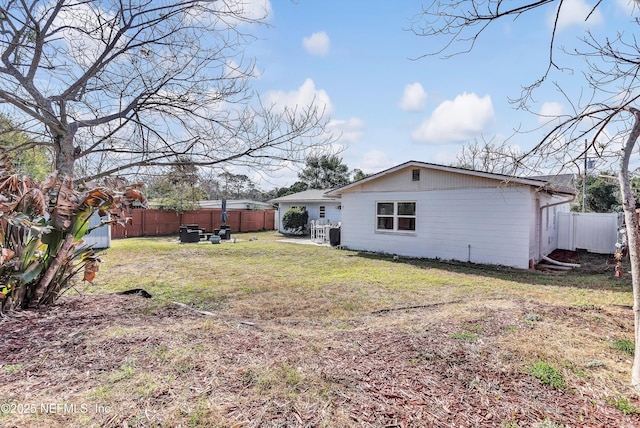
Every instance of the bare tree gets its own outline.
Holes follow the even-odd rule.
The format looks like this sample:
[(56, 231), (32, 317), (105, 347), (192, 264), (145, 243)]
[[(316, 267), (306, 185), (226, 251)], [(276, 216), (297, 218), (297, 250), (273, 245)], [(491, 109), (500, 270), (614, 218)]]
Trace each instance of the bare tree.
[[(640, 68), (640, 47), (633, 32), (622, 32), (623, 25), (609, 25), (615, 32), (599, 37), (587, 31), (576, 37), (579, 47), (567, 52), (556, 45), (560, 19), (568, 10), (567, 3), (562, 0), (532, 0), (506, 3), (500, 0), (477, 0), (442, 2), (436, 0), (416, 15), (412, 28), (416, 34), (445, 42), (427, 54), (450, 56), (470, 51), (481, 39), (484, 32), (497, 21), (520, 18), (524, 15), (541, 17), (530, 12), (552, 7), (553, 24), (549, 31), (549, 43), (541, 48), (548, 50), (548, 62), (535, 82), (526, 84), (520, 97), (513, 100), (518, 107), (528, 111), (532, 103), (532, 94), (543, 84), (552, 83), (572, 107), (572, 113), (550, 122), (551, 126), (531, 151), (522, 155), (520, 159), (534, 159), (537, 166), (545, 164), (566, 167), (575, 163), (589, 152), (595, 152), (597, 157), (618, 162), (618, 176), (623, 201), (633, 285), (635, 329), (635, 352), (631, 380), (632, 386), (640, 392), (640, 257), (638, 219), (635, 213), (635, 201), (631, 189), (629, 163), (640, 132), (640, 110), (633, 107), (640, 96), (640, 87), (637, 79)], [(571, 71), (574, 80), (584, 76), (583, 92), (573, 95), (566, 86), (550, 82), (550, 76), (560, 76), (564, 71)], [(566, 54), (582, 57), (584, 70), (569, 70), (560, 59)], [(602, 2), (598, 0), (585, 18), (597, 12)], [(628, 24), (637, 26), (640, 22), (629, 15)]]
[(522, 154), (518, 148), (509, 145), (505, 142), (501, 144), (497, 144), (490, 141), (482, 143), (476, 140), (472, 143), (464, 145), (456, 156), (456, 160), (453, 166), (494, 173), (508, 175), (518, 175), (521, 165), (519, 161)]
[(53, 155), (55, 169), (62, 175), (75, 176), (76, 182), (116, 174), (135, 173), (149, 168), (179, 165), (186, 157), (197, 167), (220, 164), (249, 166), (265, 171), (276, 168), (284, 161), (303, 161), (309, 152), (323, 146), (328, 140), (324, 127), (323, 106), (314, 105), (289, 107), (262, 104), (258, 96), (250, 91), (250, 81), (254, 76), (254, 64), (244, 60), (244, 48), (253, 38), (248, 32), (250, 25), (261, 25), (267, 10), (257, 14), (242, 0), (182, 0), (178, 1), (132, 0), (6, 0), (0, 4), (0, 101), (5, 114), (31, 137), (30, 143), (49, 147)]

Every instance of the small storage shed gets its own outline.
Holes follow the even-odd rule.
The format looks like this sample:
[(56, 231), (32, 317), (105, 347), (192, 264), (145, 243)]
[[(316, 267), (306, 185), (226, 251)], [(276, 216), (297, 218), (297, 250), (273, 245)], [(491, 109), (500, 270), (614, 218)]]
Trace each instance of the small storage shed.
[(293, 207), (301, 207), (306, 209), (309, 215), (309, 221), (321, 219), (325, 222), (331, 221), (333, 223), (337, 223), (341, 221), (341, 201), (339, 196), (333, 197), (329, 197), (325, 195), (329, 190), (316, 189), (312, 189), (281, 197), (270, 200), (269, 202), (274, 204), (278, 203), (279, 231), (284, 233), (282, 222), (282, 217), (287, 210)]
[(576, 193), (575, 189), (554, 185), (552, 181), (508, 176), (416, 161), (410, 161), (326, 193), (328, 197), (341, 198), (341, 245), (349, 249), (386, 253), (412, 257), (436, 258), (527, 268), (557, 248), (557, 212), (569, 210)]
[[(110, 247), (111, 241), (111, 227), (107, 226), (100, 226), (93, 230), (88, 234), (83, 237), (84, 245), (86, 246), (90, 246), (95, 249), (105, 249)], [(101, 225), (103, 218), (96, 212), (89, 218), (89, 228), (92, 228)]]

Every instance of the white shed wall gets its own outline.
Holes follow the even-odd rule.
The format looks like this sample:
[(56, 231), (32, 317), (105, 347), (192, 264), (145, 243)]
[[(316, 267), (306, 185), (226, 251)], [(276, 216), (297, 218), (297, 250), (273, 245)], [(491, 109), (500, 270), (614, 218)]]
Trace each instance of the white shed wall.
[[(100, 249), (109, 248), (111, 243), (111, 227), (107, 226), (102, 226), (95, 229), (88, 234), (83, 237), (85, 247), (86, 246), (91, 246), (95, 249)], [(90, 218), (89, 221), (89, 228), (91, 228), (101, 224), (102, 220), (96, 211)]]
[[(531, 192), (527, 186), (516, 187), (398, 192), (350, 192), (342, 194), (342, 219), (341, 244), (350, 249), (388, 253), (412, 257), (438, 258), (528, 268), (529, 264), (530, 232), (530, 218), (533, 212)], [(375, 231), (376, 201), (416, 201), (416, 232), (409, 234)]]

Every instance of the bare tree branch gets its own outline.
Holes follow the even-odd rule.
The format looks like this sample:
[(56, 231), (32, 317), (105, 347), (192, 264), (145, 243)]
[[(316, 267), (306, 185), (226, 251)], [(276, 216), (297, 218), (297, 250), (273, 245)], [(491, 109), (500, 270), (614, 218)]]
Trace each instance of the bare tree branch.
[(254, 75), (254, 64), (244, 60), (245, 45), (254, 38), (245, 29), (264, 24), (260, 18), (245, 13), (242, 1), (184, 0), (173, 2), (158, 2), (150, 0), (117, 0), (110, 2), (91, 0), (10, 0), (0, 8), (0, 106), (16, 123), (25, 124), (23, 131), (32, 137), (33, 144), (48, 143), (53, 149), (56, 168), (64, 175), (76, 174), (76, 179), (82, 181), (114, 173), (141, 172), (146, 168), (169, 166), (186, 155), (195, 165), (208, 166), (229, 162), (267, 171), (279, 168), (283, 161), (300, 161), (332, 140), (325, 130), (327, 120), (322, 105), (298, 106), (265, 106), (249, 87)]

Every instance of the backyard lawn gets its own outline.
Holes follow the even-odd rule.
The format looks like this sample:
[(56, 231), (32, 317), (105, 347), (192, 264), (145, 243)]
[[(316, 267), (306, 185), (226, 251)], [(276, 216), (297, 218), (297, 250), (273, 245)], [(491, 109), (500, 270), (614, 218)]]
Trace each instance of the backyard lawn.
[[(461, 263), (404, 259), (317, 246), (277, 242), (283, 237), (275, 232), (234, 235), (239, 241), (220, 244), (179, 244), (177, 237), (118, 239), (102, 255), (103, 263), (93, 286), (83, 285), (67, 292), (55, 307), (16, 314), (0, 321), (0, 427), (475, 427), (640, 427), (640, 401), (629, 385), (633, 347), (632, 293), (629, 275), (617, 280), (605, 257), (582, 257), (583, 268), (567, 273), (543, 273)], [(153, 297), (115, 294), (130, 289), (143, 289)]]

